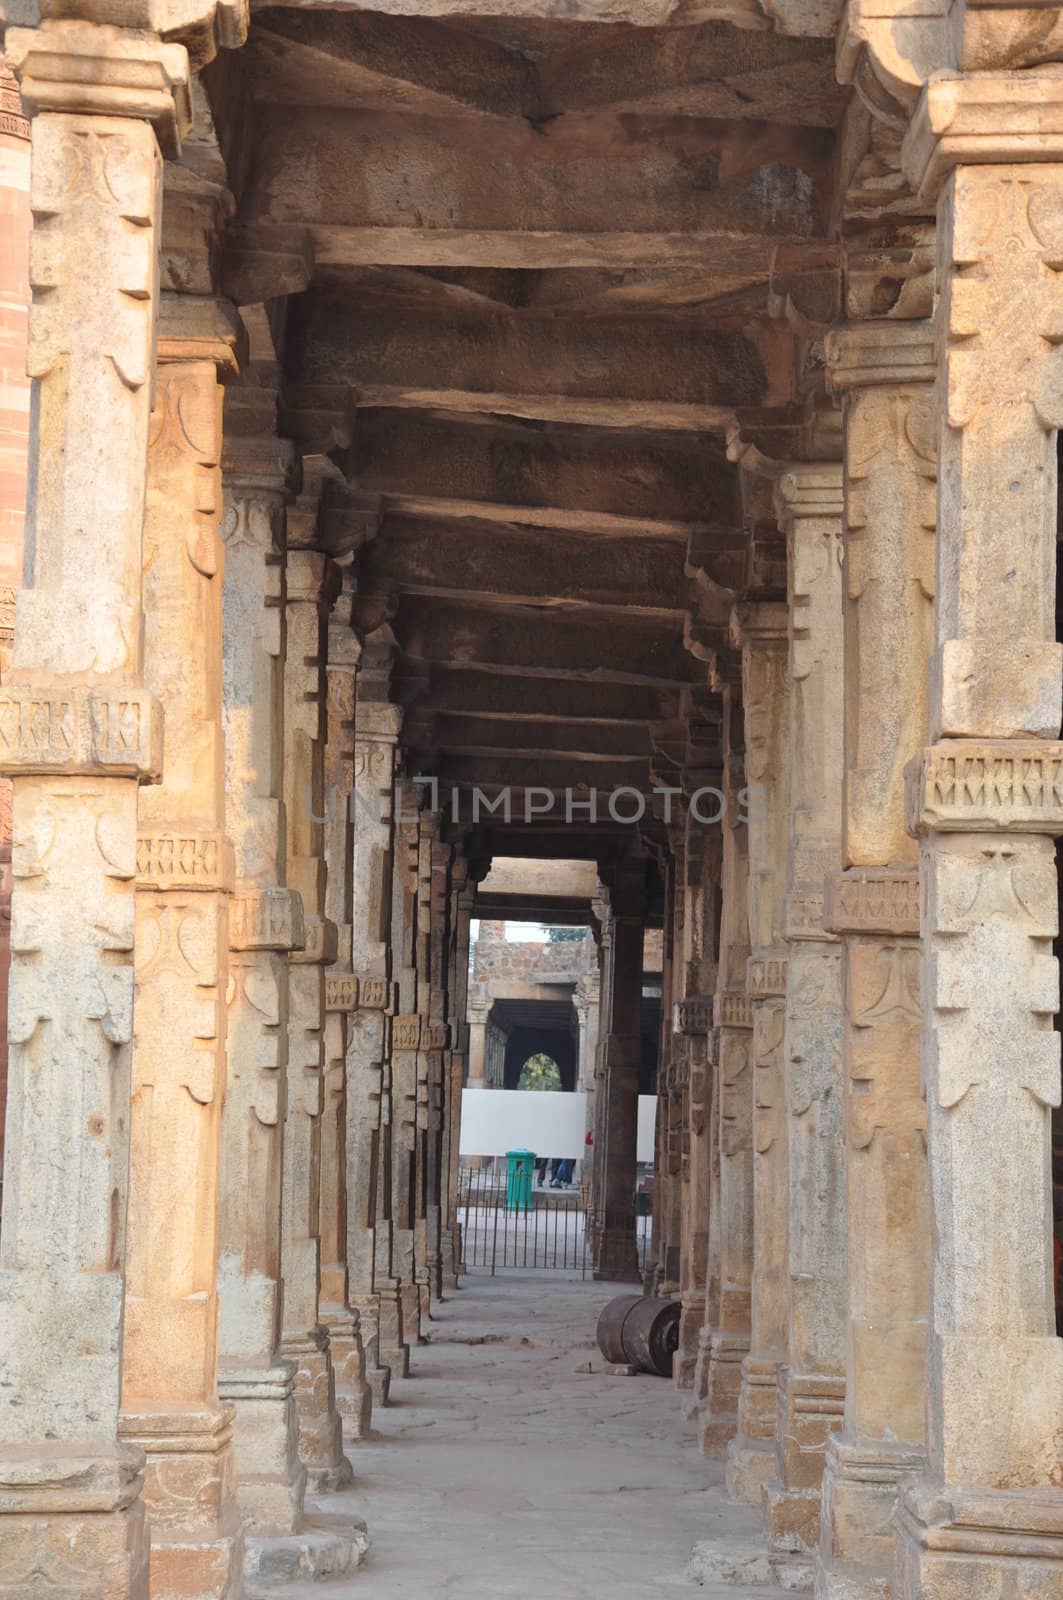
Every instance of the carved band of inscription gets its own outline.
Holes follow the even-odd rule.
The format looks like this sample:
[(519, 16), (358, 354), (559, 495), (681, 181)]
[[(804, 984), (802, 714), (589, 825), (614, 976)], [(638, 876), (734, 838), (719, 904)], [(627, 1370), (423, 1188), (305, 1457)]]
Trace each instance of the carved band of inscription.
[(325, 985), (325, 1012), (347, 1013), (357, 1008), (359, 1001), (359, 979), (351, 973), (326, 974)]
[(674, 1032), (683, 1035), (700, 1035), (707, 1034), (713, 1026), (713, 1002), (711, 997), (688, 996), (675, 1003), (674, 1012)]
[(825, 926), (837, 933), (877, 933), (914, 936), (920, 934), (918, 873), (887, 869), (855, 868), (833, 875), (827, 880), (824, 918)]
[(445, 1021), (431, 1020), (423, 1025), (421, 1043), (424, 1048), (431, 1051), (441, 1051), (446, 1049), (449, 1037), (449, 1026)]
[(14, 686), (0, 690), (0, 774), (81, 775), (136, 777), (148, 782), (158, 782), (162, 771), (163, 726), (161, 706), (144, 690), (57, 689)]
[(370, 1010), (390, 1011), (395, 1003), (394, 984), (386, 980), (361, 977), (358, 981), (359, 985), (357, 1005), (359, 1009)]
[(927, 749), (906, 767), (906, 806), (909, 832), (916, 835), (932, 830), (1024, 832), (1063, 835), (1063, 742), (980, 741), (956, 739)]
[(316, 965), (329, 965), (336, 961), (338, 953), (338, 929), (336, 923), (314, 915), (304, 917), (305, 925), (305, 938), (302, 948), (293, 950), (290, 959), (297, 964)]
[(221, 832), (166, 831), (151, 830), (138, 832), (136, 886), (143, 889), (230, 890), (233, 882), (234, 866), (232, 844)]
[(747, 978), (746, 989), (751, 1000), (785, 995), (787, 978), (787, 958), (782, 956), (758, 956), (749, 957), (747, 963)]
[(714, 1018), (716, 1026), (743, 1029), (751, 1029), (753, 1025), (753, 1008), (750, 996), (744, 992), (722, 991), (716, 995), (714, 1003)]
[(786, 935), (792, 939), (823, 939), (825, 935), (824, 918), (824, 896), (820, 891), (792, 891), (786, 898)]
[(302, 901), (297, 891), (281, 887), (234, 895), (230, 909), (230, 948), (235, 951), (250, 950), (269, 950), (290, 951), (301, 947), (305, 937)]
[(419, 1048), (421, 1040), (421, 1019), (419, 1015), (398, 1015), (393, 1018), (392, 1029), (392, 1050), (414, 1051)]

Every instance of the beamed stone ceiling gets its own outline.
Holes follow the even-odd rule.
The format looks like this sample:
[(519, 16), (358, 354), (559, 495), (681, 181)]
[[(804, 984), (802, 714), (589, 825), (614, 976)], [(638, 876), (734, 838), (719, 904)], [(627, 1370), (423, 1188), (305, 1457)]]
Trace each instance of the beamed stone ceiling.
[[(610, 21), (587, 21), (579, 3), (560, 16), (522, 15), (404, 15), (401, 0), (385, 12), (276, 5), (254, 9), (249, 44), (207, 66), (194, 137), (168, 173), (165, 260), (174, 287), (195, 289), (213, 224), (224, 219), (223, 287), (244, 310), (263, 393), (303, 456), (302, 494), (314, 497), (330, 553), (345, 567), (351, 622), (370, 654), (387, 645), (392, 691), (404, 704), (408, 767), (461, 789), (542, 786), (561, 791), (711, 782), (720, 767), (718, 681), (739, 672), (726, 627), (735, 599), (785, 597), (785, 554), (771, 497), (773, 463), (839, 457), (839, 416), (822, 398), (823, 334), (839, 314), (915, 315), (929, 283), (926, 222), (903, 184), (889, 131), (836, 83), (833, 7), (787, 6), (784, 22), (755, 5), (634, 7), (609, 8)], [(559, 842), (551, 822), (523, 848), (576, 854), (583, 845)], [(257, 400), (245, 385), (226, 415), (231, 431)]]

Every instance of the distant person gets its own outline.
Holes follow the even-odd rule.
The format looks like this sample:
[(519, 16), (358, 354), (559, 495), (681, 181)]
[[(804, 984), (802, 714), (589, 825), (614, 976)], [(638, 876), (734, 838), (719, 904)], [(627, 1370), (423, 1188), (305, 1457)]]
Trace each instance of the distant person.
[(568, 1188), (572, 1186), (573, 1179), (574, 1161), (568, 1157), (555, 1163), (553, 1180), (551, 1186), (555, 1188)]

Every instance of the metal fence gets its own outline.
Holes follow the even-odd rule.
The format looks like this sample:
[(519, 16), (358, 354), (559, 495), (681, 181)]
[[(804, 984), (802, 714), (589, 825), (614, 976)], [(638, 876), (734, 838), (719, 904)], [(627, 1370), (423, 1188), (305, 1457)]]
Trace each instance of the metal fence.
[[(462, 1233), (463, 1268), (466, 1272), (495, 1274), (501, 1271), (535, 1271), (571, 1272), (585, 1279), (593, 1269), (593, 1250), (582, 1197), (578, 1189), (571, 1192), (541, 1188), (533, 1189), (528, 1206), (507, 1206), (506, 1170), (489, 1164), (479, 1168), (463, 1165), (459, 1172), (459, 1217)], [(649, 1245), (651, 1218), (642, 1215), (636, 1220), (640, 1269)]]

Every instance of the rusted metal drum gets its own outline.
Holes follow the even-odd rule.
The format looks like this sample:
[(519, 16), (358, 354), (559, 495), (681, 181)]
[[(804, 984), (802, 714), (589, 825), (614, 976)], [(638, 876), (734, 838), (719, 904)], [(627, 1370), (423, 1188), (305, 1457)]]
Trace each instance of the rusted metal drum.
[(628, 1364), (630, 1359), (625, 1350), (623, 1333), (626, 1318), (644, 1297), (635, 1293), (614, 1298), (602, 1309), (597, 1326), (597, 1340), (599, 1348), (606, 1361), (616, 1365)]
[(603, 1357), (613, 1365), (627, 1365), (665, 1377), (671, 1376), (673, 1359), (678, 1346), (680, 1310), (680, 1300), (638, 1295), (624, 1295), (611, 1300), (601, 1312), (597, 1328), (597, 1341)]
[(644, 1295), (628, 1315), (623, 1326), (623, 1338), (629, 1364), (664, 1377), (672, 1376), (673, 1360), (678, 1347), (681, 1305), (679, 1299), (662, 1299)]

